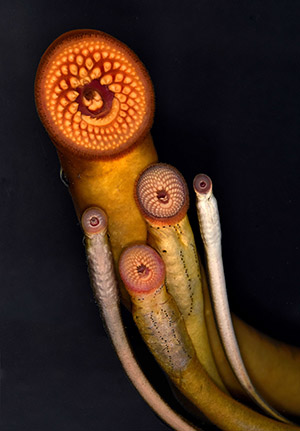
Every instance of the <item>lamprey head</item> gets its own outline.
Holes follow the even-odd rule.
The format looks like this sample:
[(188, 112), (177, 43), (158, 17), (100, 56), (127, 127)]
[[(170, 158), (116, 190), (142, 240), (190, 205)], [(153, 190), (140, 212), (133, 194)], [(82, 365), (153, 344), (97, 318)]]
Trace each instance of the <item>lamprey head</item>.
[(194, 190), (196, 194), (199, 199), (207, 199), (211, 196), (212, 192), (212, 181), (207, 175), (203, 174), (198, 174), (194, 179), (193, 184)]
[(96, 159), (116, 157), (142, 140), (149, 131), (152, 124), (154, 109), (154, 95), (151, 81), (146, 70), (141, 62), (137, 57), (128, 47), (112, 37), (102, 32), (93, 30), (76, 30), (64, 34), (54, 41), (44, 54), (38, 68), (35, 85), (35, 95), (38, 112), (43, 123), (52, 140), (59, 150), (63, 152), (70, 152), (81, 157)]
[(95, 207), (91, 207), (86, 210), (83, 214), (81, 220), (82, 229), (84, 230), (85, 235), (89, 237), (95, 234), (101, 233), (105, 234), (107, 230), (107, 217), (105, 213), (102, 209)]
[(131, 246), (124, 250), (120, 258), (119, 267), (120, 275), (130, 295), (134, 296), (140, 294), (147, 294), (158, 289), (163, 285), (165, 277), (165, 267), (161, 258), (155, 250), (146, 245), (140, 244)]
[(186, 214), (189, 204), (189, 197), (187, 185), (184, 179), (177, 169), (169, 165), (157, 163), (150, 166), (144, 170), (136, 182), (135, 197), (137, 204), (144, 218), (149, 222), (158, 226), (173, 225), (181, 221)]

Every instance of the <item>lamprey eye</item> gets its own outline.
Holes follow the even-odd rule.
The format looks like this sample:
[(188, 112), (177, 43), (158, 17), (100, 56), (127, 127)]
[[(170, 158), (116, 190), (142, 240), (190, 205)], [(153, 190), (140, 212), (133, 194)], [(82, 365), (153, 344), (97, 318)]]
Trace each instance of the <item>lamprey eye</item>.
[(86, 210), (83, 214), (81, 220), (82, 227), (85, 233), (88, 235), (96, 234), (102, 232), (106, 232), (107, 226), (107, 217), (105, 213), (102, 209), (95, 207), (91, 207)]
[(125, 249), (120, 258), (119, 265), (120, 274), (123, 281), (129, 292), (142, 293), (146, 293), (159, 288), (164, 283), (165, 271), (164, 263), (156, 251), (150, 247), (145, 245), (135, 245)]
[(136, 184), (135, 196), (137, 204), (142, 214), (149, 222), (160, 225), (174, 224), (180, 221), (185, 215), (187, 211), (189, 203), (188, 190), (185, 181), (180, 173), (172, 166), (165, 164), (154, 164), (144, 170), (140, 176)]
[(59, 149), (66, 150), (91, 158), (112, 157), (127, 149), (138, 141), (143, 139), (151, 127), (154, 108), (154, 98), (152, 85), (149, 76), (142, 63), (128, 47), (107, 34), (92, 30), (79, 30), (66, 33), (52, 43), (43, 56), (38, 69), (35, 86), (35, 92), (37, 108), (42, 121), (54, 143)]
[(63, 183), (65, 187), (69, 187), (69, 181), (65, 173), (62, 168), (63, 167), (60, 167), (60, 171), (59, 174), (61, 182)]
[(210, 195), (212, 191), (212, 182), (210, 178), (207, 175), (203, 174), (199, 174), (194, 178), (193, 185), (195, 192), (201, 195)]

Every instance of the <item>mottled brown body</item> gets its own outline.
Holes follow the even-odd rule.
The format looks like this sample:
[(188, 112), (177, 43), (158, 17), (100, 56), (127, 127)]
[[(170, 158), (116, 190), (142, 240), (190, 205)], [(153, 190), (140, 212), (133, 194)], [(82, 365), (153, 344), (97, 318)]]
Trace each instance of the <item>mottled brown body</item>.
[(133, 305), (132, 309), (133, 317), (143, 338), (151, 351), (154, 355), (159, 363), (169, 375), (177, 376), (179, 383), (180, 381), (181, 370), (185, 368), (194, 354), (194, 349), (191, 343), (187, 342), (188, 336), (183, 318), (177, 307), (176, 303), (172, 297), (167, 291), (165, 286), (163, 285), (152, 294), (140, 295), (132, 298)]
[(169, 292), (175, 300), (184, 319), (188, 333), (192, 341), (199, 359), (204, 368), (213, 380), (223, 391), (227, 391), (218, 373), (212, 353), (208, 336), (204, 312), (204, 306), (202, 288), (202, 284), (197, 251), (192, 232), (187, 215), (181, 221), (174, 225), (156, 226), (147, 222), (148, 234), (148, 243), (159, 252), (166, 266), (166, 285)]
[(246, 407), (221, 391), (208, 376), (198, 359), (191, 340), (181, 319), (181, 315), (176, 304), (167, 293), (164, 285), (153, 292), (143, 295), (136, 295), (130, 291), (133, 303), (133, 315), (140, 332), (149, 348), (161, 366), (181, 392), (193, 403), (194, 403), (207, 418), (221, 429), (231, 431), (278, 431), (299, 430), (299, 427), (281, 423), (266, 417)]

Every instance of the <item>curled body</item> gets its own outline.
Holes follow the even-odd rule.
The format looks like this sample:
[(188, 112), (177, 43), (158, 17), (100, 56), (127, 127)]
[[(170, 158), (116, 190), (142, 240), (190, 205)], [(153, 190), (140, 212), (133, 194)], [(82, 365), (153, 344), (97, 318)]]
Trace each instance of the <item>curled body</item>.
[(160, 256), (150, 247), (143, 245), (134, 245), (123, 252), (120, 259), (120, 270), (122, 278), (133, 302), (133, 313), (134, 319), (144, 340), (158, 362), (181, 392), (213, 423), (223, 430), (248, 431), (278, 431), (299, 430), (299, 427), (281, 423), (260, 414), (239, 403), (219, 389), (210, 378), (200, 363), (177, 306), (168, 293), (164, 283), (164, 272)]

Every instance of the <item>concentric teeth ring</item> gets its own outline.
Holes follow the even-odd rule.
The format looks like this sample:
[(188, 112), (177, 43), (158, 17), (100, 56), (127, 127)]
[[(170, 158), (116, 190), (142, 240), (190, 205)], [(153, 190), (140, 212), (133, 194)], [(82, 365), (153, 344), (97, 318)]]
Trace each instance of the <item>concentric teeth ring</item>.
[(189, 204), (189, 198), (187, 186), (182, 176), (176, 168), (167, 164), (162, 163), (158, 163), (149, 166), (144, 170), (136, 181), (135, 194), (135, 198), (138, 208), (145, 219), (151, 224), (158, 226), (172, 225), (180, 222), (186, 214)]
[(36, 77), (36, 102), (39, 114), (49, 134), (54, 142), (60, 149), (78, 153), (90, 158), (112, 157), (127, 149), (144, 137), (151, 127), (154, 108), (154, 101), (152, 85), (149, 77), (143, 65), (130, 49), (112, 37), (104, 33), (92, 30), (79, 30), (67, 33), (58, 38), (47, 50), (41, 60)]
[(152, 248), (144, 244), (137, 244), (132, 246), (131, 246), (124, 250), (120, 258), (119, 267), (121, 277), (130, 294), (135, 294), (142, 293), (146, 294), (159, 288), (163, 285), (165, 277), (165, 266), (159, 254)]

